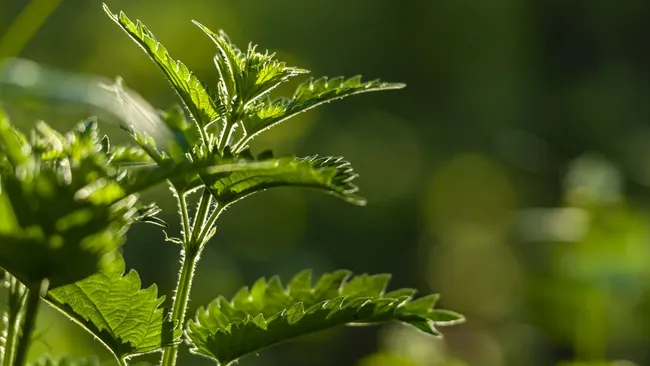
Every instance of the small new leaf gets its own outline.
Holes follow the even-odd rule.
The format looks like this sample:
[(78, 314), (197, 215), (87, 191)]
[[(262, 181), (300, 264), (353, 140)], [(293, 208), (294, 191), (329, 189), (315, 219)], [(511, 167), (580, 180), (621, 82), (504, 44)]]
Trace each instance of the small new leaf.
[(184, 64), (179, 61), (172, 59), (167, 51), (148, 29), (139, 20), (134, 23), (121, 11), (119, 15), (111, 12), (105, 3), (104, 10), (149, 56), (163, 72), (174, 88), (196, 122), (201, 128), (213, 122), (220, 116), (217, 99), (212, 96), (201, 82)]
[(309, 71), (289, 66), (274, 58), (275, 54), (270, 54), (267, 50), (264, 54), (256, 51), (257, 46), (250, 43), (246, 52), (242, 52), (234, 45), (223, 31), (216, 33), (194, 20), (195, 24), (209, 36), (217, 46), (218, 52), (215, 58), (215, 63), (225, 84), (230, 103), (231, 110), (246, 107), (246, 105), (267, 94), (276, 87), (290, 78)]
[(201, 173), (201, 177), (217, 202), (226, 205), (252, 194), (274, 187), (289, 186), (304, 187), (320, 189), (335, 195), (348, 202), (363, 206), (366, 201), (355, 194), (359, 188), (351, 182), (358, 176), (354, 171), (349, 162), (340, 157), (324, 157), (312, 156), (304, 158), (289, 157), (275, 158), (262, 154), (255, 160), (247, 151), (240, 155), (240, 160), (254, 162), (267, 163), (268, 167), (254, 167), (244, 170), (214, 174), (206, 172)]
[(460, 314), (434, 309), (437, 295), (431, 295), (412, 301), (415, 290), (403, 289), (388, 293), (384, 292), (391, 275), (362, 275), (350, 278), (350, 271), (341, 270), (325, 275), (312, 287), (310, 271), (304, 271), (295, 276), (285, 288), (276, 276), (267, 281), (261, 278), (250, 288), (242, 288), (230, 302), (221, 296), (205, 308), (200, 308), (194, 320), (188, 322), (186, 334), (191, 342), (191, 352), (213, 358), (221, 365), (227, 365), (243, 356), (290, 339), (344, 324), (369, 324), (392, 321), (396, 321), (411, 325), (431, 335), (439, 336), (436, 326), (452, 325), (465, 320)]
[(157, 287), (153, 285), (146, 289), (141, 289), (141, 283), (138, 273), (132, 270), (125, 274), (125, 266), (123, 258), (119, 255), (108, 269), (76, 283), (54, 289), (47, 294), (46, 301), (55, 308), (79, 324), (103, 343), (117, 358), (121, 360), (137, 355), (158, 351), (165, 347), (178, 343), (182, 332), (166, 319), (165, 309), (161, 308), (164, 298), (157, 295)]

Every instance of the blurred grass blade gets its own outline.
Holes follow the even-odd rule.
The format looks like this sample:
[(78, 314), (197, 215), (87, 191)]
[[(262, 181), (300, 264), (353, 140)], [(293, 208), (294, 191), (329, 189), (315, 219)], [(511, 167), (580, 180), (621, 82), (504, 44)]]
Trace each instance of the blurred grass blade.
[(62, 0), (31, 0), (25, 7), (21, 13), (11, 25), (0, 39), (0, 59), (19, 55), (24, 48), (35, 35), (51, 15), (61, 4)]

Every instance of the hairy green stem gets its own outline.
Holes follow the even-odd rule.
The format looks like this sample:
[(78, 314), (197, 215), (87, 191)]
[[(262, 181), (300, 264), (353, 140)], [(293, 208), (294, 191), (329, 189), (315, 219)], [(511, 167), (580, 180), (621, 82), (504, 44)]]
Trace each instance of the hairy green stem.
[[(182, 265), (176, 289), (172, 310), (172, 319), (178, 326), (183, 327), (189, 300), (189, 297), (196, 265), (199, 259), (202, 248), (201, 241), (202, 234), (205, 229), (205, 221), (209, 207), (212, 202), (212, 197), (208, 190), (205, 189), (200, 201), (197, 213), (194, 219), (194, 228), (190, 227), (189, 222), (189, 214), (185, 195), (177, 192), (183, 225), (184, 235), (184, 239), (182, 257)], [(175, 366), (178, 352), (178, 346), (173, 346), (165, 349), (162, 358), (161, 366)]]
[(14, 365), (19, 366), (25, 366), (27, 359), (27, 355), (33, 331), (35, 327), (37, 317), (40, 303), (40, 297), (46, 294), (50, 282), (46, 279), (29, 287), (26, 297), (27, 297), (25, 307), (24, 322), (21, 335), (16, 350), (15, 362)]
[(13, 23), (9, 27), (4, 35), (0, 40), (0, 59), (5, 58), (18, 56), (24, 48), (35, 35), (49, 17), (59, 6), (62, 0), (32, 0), (23, 10)]
[(15, 357), (16, 349), (20, 332), (20, 328), (22, 321), (22, 315), (24, 311), (26, 296), (26, 288), (18, 280), (7, 272), (5, 275), (5, 282), (9, 290), (7, 302), (7, 309), (4, 317), (5, 327), (3, 331), (4, 344), (3, 345), (4, 352), (2, 356), (2, 366), (13, 366)]
[[(172, 320), (178, 324), (178, 326), (183, 327), (192, 283), (196, 264), (199, 258), (198, 250), (191, 248), (183, 249), (182, 266), (177, 285), (172, 312)], [(178, 352), (178, 346), (173, 346), (165, 349), (162, 359), (162, 366), (175, 366)]]

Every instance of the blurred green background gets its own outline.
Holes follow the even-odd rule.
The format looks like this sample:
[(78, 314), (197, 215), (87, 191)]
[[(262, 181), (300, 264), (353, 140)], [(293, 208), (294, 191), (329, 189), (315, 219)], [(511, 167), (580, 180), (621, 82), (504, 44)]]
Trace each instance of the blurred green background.
[[(294, 65), (310, 69), (314, 76), (354, 75), (408, 83), (407, 89), (351, 98), (307, 113), (254, 141), (253, 150), (271, 147), (279, 154), (340, 154), (351, 160), (361, 176), (358, 182), (370, 204), (365, 208), (353, 207), (313, 191), (276, 189), (253, 197), (227, 211), (198, 268), (190, 312), (221, 294), (228, 296), (258, 277), (279, 273), (284, 278), (308, 266), (318, 273), (343, 267), (359, 272), (393, 272), (392, 286), (413, 286), (424, 292), (441, 292), (441, 305), (467, 315), (468, 323), (444, 330), (445, 340), (435, 340), (403, 327), (347, 328), (321, 333), (244, 359), (239, 365), (469, 366), (540, 365), (606, 365), (595, 361), (624, 360), (615, 365), (650, 365), (650, 87), (650, 1), (642, 0), (601, 1), (533, 0), (372, 0), (259, 0), (107, 0), (110, 7), (142, 20), (172, 53), (208, 82), (216, 79), (213, 44), (189, 21), (195, 19), (213, 29), (223, 28), (240, 47), (252, 41)], [(178, 102), (161, 73), (103, 12), (99, 0), (33, 0), (23, 31), (36, 31), (27, 44), (0, 42), (0, 56), (21, 56), (65, 71), (124, 77), (126, 84), (161, 109)], [(179, 247), (167, 242), (157, 227), (136, 226), (129, 234), (126, 250), (127, 266), (138, 269), (145, 287), (157, 282), (161, 292), (168, 295), (175, 286)], [(94, 353), (111, 360), (99, 344), (52, 310), (42, 313), (32, 356), (45, 352), (82, 356)], [(13, 122), (27, 129), (38, 117), (64, 129), (79, 121), (61, 108), (36, 113), (13, 108)], [(0, 0), (0, 35), (5, 34), (29, 1)], [(175, 206), (166, 187), (144, 195), (159, 202), (173, 233), (177, 233)], [(183, 352), (179, 364), (184, 366), (212, 364)], [(113, 124), (102, 126), (116, 141), (128, 141)]]

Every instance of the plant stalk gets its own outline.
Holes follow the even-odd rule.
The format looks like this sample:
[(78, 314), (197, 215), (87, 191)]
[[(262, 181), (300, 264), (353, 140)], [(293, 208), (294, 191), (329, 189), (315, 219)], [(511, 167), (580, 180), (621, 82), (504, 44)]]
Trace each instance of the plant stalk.
[[(172, 321), (182, 328), (184, 325), (195, 268), (199, 259), (201, 251), (203, 247), (200, 242), (201, 234), (205, 229), (203, 226), (206, 214), (212, 201), (211, 196), (206, 198), (206, 193), (202, 196), (194, 222), (195, 224), (193, 228), (189, 225), (189, 213), (187, 209), (187, 203), (184, 194), (177, 194), (183, 223), (184, 237), (182, 256), (182, 265), (176, 289), (172, 310)], [(178, 346), (173, 346), (165, 349), (163, 353), (161, 366), (175, 366), (178, 352)], [(198, 233), (192, 233), (194, 229)]]
[(21, 335), (16, 349), (15, 366), (25, 366), (27, 359), (27, 355), (33, 331), (35, 327), (40, 303), (40, 297), (45, 295), (49, 286), (49, 281), (45, 279), (38, 283), (28, 288), (27, 296), (25, 307), (24, 322)]
[[(196, 264), (199, 258), (198, 250), (189, 250), (184, 249), (183, 251), (182, 266), (177, 285), (172, 312), (172, 319), (178, 326), (183, 327), (184, 325), (185, 317)], [(162, 358), (162, 366), (175, 366), (178, 352), (178, 346), (173, 346), (165, 349)]]
[(225, 206), (223, 204), (219, 204), (210, 215), (207, 219), (207, 221), (202, 230), (198, 236), (197, 241), (200, 245), (204, 244), (203, 242), (205, 239), (211, 228), (215, 223)]
[(178, 200), (181, 218), (182, 222), (183, 238), (186, 245), (190, 242), (191, 236), (191, 228), (189, 222), (189, 213), (187, 208), (187, 204), (186, 195), (184, 192), (175, 192)]
[(17, 280), (7, 272), (5, 282), (9, 290), (7, 305), (4, 322), (6, 327), (3, 331), (3, 336), (5, 340), (3, 345), (4, 351), (2, 358), (2, 366), (13, 366), (20, 332), (20, 328), (22, 321), (22, 315), (24, 311), (26, 296), (26, 288)]

